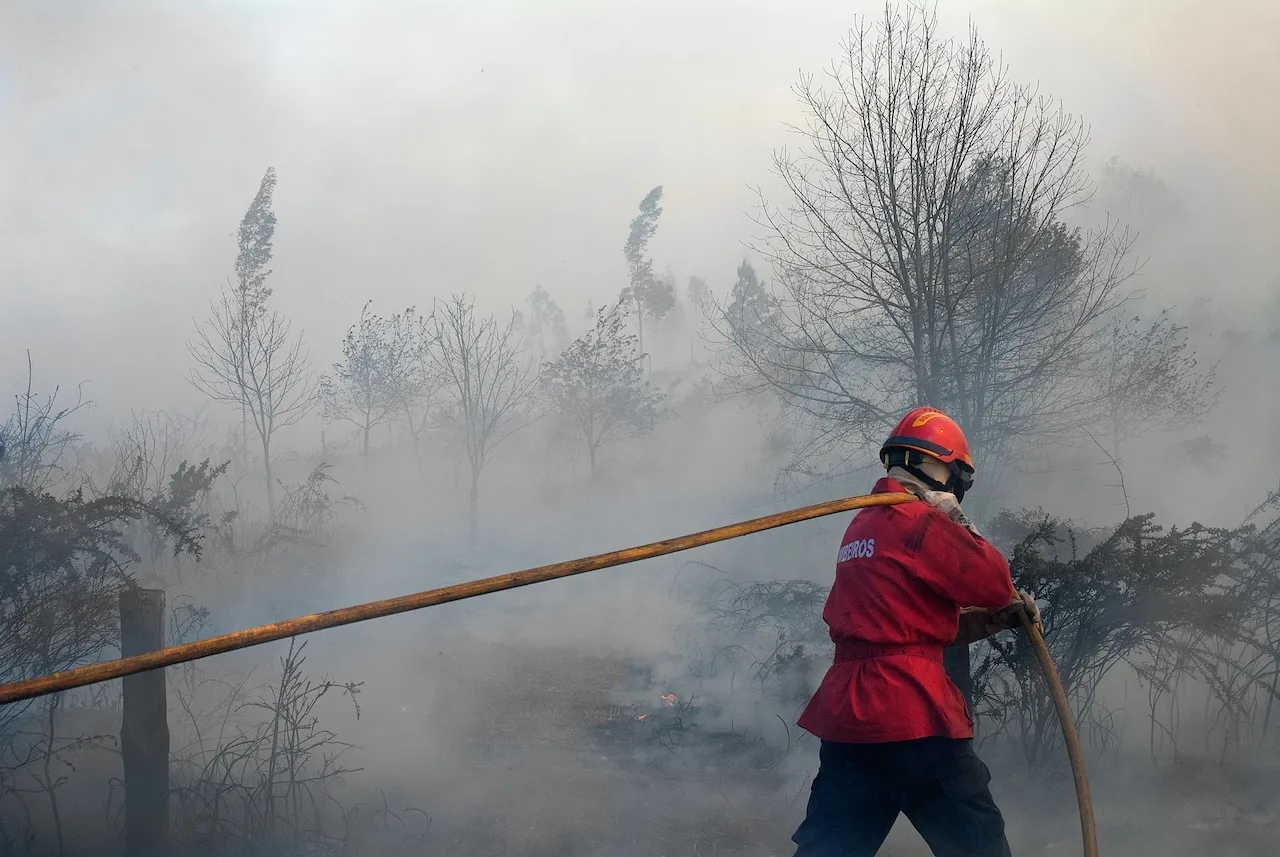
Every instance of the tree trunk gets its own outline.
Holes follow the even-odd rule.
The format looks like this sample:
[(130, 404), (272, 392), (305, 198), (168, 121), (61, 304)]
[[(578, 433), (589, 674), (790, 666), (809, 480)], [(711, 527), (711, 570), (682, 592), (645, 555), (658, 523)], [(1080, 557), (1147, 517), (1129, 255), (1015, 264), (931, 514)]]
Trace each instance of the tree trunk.
[(594, 483), (596, 478), (596, 445), (588, 443), (589, 452), (590, 472), (591, 481)]
[(1157, 694), (1151, 704), (1149, 727), (1149, 752), (1152, 765), (1154, 768), (1157, 763), (1155, 740), (1157, 720), (1157, 710), (1160, 698)]
[(476, 541), (478, 530), (478, 494), (479, 472), (473, 472), (470, 490), (469, 501), (469, 526), (470, 538), (473, 543)]
[(425, 428), (425, 415), (424, 418), (424, 426), (418, 428), (415, 424), (412, 409), (405, 405), (405, 416), (407, 425), (411, 438), (416, 465), (419, 476), (423, 475), (423, 465), (420, 446), (420, 435), (423, 428)]
[(277, 692), (273, 709), (272, 734), (265, 794), (265, 831), (269, 836), (274, 833), (276, 817), (274, 786), (279, 749), (279, 741), (284, 703), (282, 699), (289, 676), (286, 668), (281, 678), (279, 690)]
[(262, 443), (264, 458), (264, 468), (269, 514), (274, 516), (274, 484), (269, 449), (269, 438), (264, 435)]
[(1273, 709), (1273, 704), (1280, 686), (1280, 670), (1273, 669), (1270, 684), (1270, 691), (1268, 695), (1261, 730), (1261, 737), (1265, 742)]
[(638, 335), (638, 349), (641, 361), (642, 369), (646, 368), (647, 362), (644, 349), (643, 330), (643, 325), (644, 305), (637, 297), (637, 313)]
[(369, 455), (370, 433), (371, 429), (366, 421), (363, 431), (363, 449), (362, 453), (364, 469), (367, 475), (369, 468)]
[(43, 779), (41, 783), (48, 799), (57, 843), (57, 854), (61, 857), (65, 854), (65, 840), (60, 810), (56, 792), (58, 780), (52, 775), (51, 767), (55, 754), (56, 730), (56, 714), (60, 696), (55, 695), (48, 698), (47, 732), (45, 736), (47, 743), (44, 749), (43, 770)]

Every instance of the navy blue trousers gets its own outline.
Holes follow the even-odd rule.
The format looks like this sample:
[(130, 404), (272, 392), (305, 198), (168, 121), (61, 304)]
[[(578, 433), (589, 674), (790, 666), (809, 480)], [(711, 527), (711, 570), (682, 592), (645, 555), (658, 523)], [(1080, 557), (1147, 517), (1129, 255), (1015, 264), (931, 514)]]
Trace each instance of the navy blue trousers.
[(821, 743), (819, 771), (812, 785), (806, 817), (791, 839), (797, 844), (796, 857), (874, 857), (900, 814), (904, 813), (937, 857), (1011, 857), (1003, 819), (989, 791), (990, 771), (974, 752), (971, 741), (937, 737), (910, 741), (870, 744)]

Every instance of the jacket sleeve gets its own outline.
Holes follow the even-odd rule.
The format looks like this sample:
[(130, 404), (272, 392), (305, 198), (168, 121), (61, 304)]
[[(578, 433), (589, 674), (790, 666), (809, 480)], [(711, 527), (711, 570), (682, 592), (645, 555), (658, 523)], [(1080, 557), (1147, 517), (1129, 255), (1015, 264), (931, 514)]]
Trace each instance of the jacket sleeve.
[(919, 541), (916, 568), (923, 583), (936, 593), (964, 607), (995, 609), (1008, 605), (1013, 597), (1013, 586), (1007, 560), (988, 542), (940, 513), (932, 512), (922, 516), (922, 537)]

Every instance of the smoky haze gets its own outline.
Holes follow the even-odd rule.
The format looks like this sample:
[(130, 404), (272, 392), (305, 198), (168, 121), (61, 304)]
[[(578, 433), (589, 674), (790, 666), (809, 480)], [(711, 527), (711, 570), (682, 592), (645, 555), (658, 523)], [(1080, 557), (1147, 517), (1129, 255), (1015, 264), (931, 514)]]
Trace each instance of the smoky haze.
[[(752, 186), (769, 186), (769, 152), (790, 142), (784, 126), (801, 118), (791, 90), (798, 70), (821, 70), (858, 9), (843, 3), (650, 3), (323, 4), (9, 4), (3, 14), (6, 232), (4, 263), (11, 296), (2, 331), (7, 368), (30, 346), (50, 379), (91, 381), (102, 407), (117, 409), (192, 398), (179, 372), (191, 321), (226, 275), (236, 222), (266, 164), (281, 172), (275, 285), (281, 306), (306, 330), (318, 363), (330, 363), (348, 320), (368, 298), (387, 308), (419, 303), (456, 288), (474, 291), (495, 307), (517, 303), (535, 282), (553, 289), (576, 322), (585, 303), (611, 299), (623, 277), (618, 228), (648, 186), (665, 183), (668, 213), (654, 247), (655, 258), (725, 288), (751, 234)], [(1279, 13), (1267, 2), (1217, 4), (1095, 3), (946, 3), (938, 10), (948, 33), (962, 33), (969, 14), (1020, 80), (1033, 80), (1093, 125), (1092, 155), (1152, 168), (1208, 213), (1199, 228), (1229, 237), (1233, 275), (1214, 283), (1214, 292), (1251, 297), (1270, 287), (1240, 255), (1264, 253), (1276, 227), (1275, 117), (1251, 100), (1280, 77), (1270, 34)], [(62, 347), (43, 347), (31, 338), (53, 335)]]
[[(771, 237), (759, 205), (788, 203), (773, 155), (805, 150), (799, 79), (829, 70), (857, 16), (883, 17), (880, 2), (329, 2), (141, 2), (9, 3), (0, 8), (0, 274), (0, 393), (33, 392), (92, 404), (67, 414), (38, 455), (54, 461), (26, 483), (0, 465), (0, 487), (178, 502), (169, 478), (180, 461), (229, 463), (192, 490), (189, 506), (205, 555), (172, 557), (181, 535), (124, 523), (133, 579), (168, 592), (172, 638), (197, 636), (637, 544), (868, 489), (876, 475), (875, 449), (855, 445), (828, 459), (799, 456), (811, 426), (777, 390), (744, 394), (730, 382), (723, 321), (745, 258), (775, 294), (785, 276), (767, 261)], [(303, 673), (336, 681), (316, 708), (315, 753), (299, 763), (335, 808), (317, 816), (263, 808), (264, 744), (288, 646), (277, 644), (169, 672), (174, 832), (203, 854), (632, 854), (785, 853), (817, 763), (816, 742), (792, 724), (830, 657), (820, 615), (846, 515), (670, 558), (312, 636)], [(1056, 435), (997, 462), (966, 504), (1007, 554), (1045, 516), (1053, 518), (1059, 606), (1115, 604), (1139, 582), (1190, 599), (1223, 593), (1177, 576), (1177, 568), (1259, 567), (1275, 529), (1236, 530), (1280, 482), (1266, 439), (1280, 413), (1273, 375), (1280, 356), (1279, 151), (1280, 6), (1272, 2), (945, 1), (935, 8), (939, 35), (963, 41), (972, 25), (1017, 83), (1033, 84), (1090, 127), (1082, 166), (1097, 192), (1063, 222), (1128, 226), (1138, 266), (1111, 321), (1167, 319), (1194, 358), (1203, 396), (1146, 396), (1121, 433)], [(460, 293), (501, 332), (516, 310), (517, 361), (543, 371), (639, 281), (623, 246), (642, 199), (661, 185), (659, 226), (640, 256), (675, 287), (673, 309), (643, 324), (644, 363), (625, 339), (624, 383), (662, 396), (590, 457), (543, 386), (509, 415), (479, 459), (450, 420), (465, 410), (437, 388), (424, 401), (421, 439), (391, 411), (367, 431), (318, 405), (272, 439), (274, 496), (264, 492), (261, 448), (250, 418), (193, 386), (190, 345), (224, 287), (234, 289), (239, 227), (268, 168), (276, 172), (269, 305), (291, 324), (315, 377), (332, 376), (364, 307), (384, 318), (413, 306), (424, 317)], [(1272, 853), (1280, 839), (1274, 704), (1279, 673), (1270, 621), (1280, 590), (1237, 585), (1234, 602), (1267, 605), (1259, 636), (1241, 638), (1205, 621), (1153, 624), (1118, 661), (1084, 662), (1077, 690), (1106, 840), (1119, 855)], [(119, 760), (74, 736), (115, 733), (120, 716), (118, 688), (26, 713), (58, 725), (59, 739), (1, 713), (0, 852), (86, 854), (119, 839)], [(1019, 853), (1068, 854), (1077, 842), (1059, 747), (1033, 752), (1024, 727), (1038, 701), (982, 702), (980, 732)], [(1166, 541), (1168, 567), (1107, 578), (1121, 560), (1070, 565), (1138, 514), (1167, 529), (1201, 523), (1231, 532), (1211, 549)], [(78, 766), (80, 774), (50, 789), (16, 760), (21, 749)], [(565, 318), (535, 349), (531, 293), (542, 286)], [(30, 674), (114, 656), (115, 625), (104, 642)], [(890, 845), (910, 855), (923, 846), (901, 824)], [(709, 304), (693, 306), (689, 278), (706, 281)], [(349, 742), (337, 773), (320, 759)], [(235, 798), (209, 796), (223, 774)], [(92, 595), (110, 612), (115, 588)]]

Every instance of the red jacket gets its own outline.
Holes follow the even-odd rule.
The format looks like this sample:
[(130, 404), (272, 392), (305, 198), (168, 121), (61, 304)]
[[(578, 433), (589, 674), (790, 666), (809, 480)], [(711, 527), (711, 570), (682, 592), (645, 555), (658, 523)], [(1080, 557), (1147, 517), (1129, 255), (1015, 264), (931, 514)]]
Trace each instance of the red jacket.
[[(836, 647), (835, 661), (797, 723), (821, 739), (850, 743), (877, 743), (937, 736), (971, 738), (973, 726), (960, 691), (944, 674), (941, 650), (956, 638), (961, 607), (1000, 608), (1010, 603), (1013, 592), (1008, 563), (995, 548), (923, 501), (860, 510), (847, 528), (837, 560), (836, 577), (822, 614)], [(899, 483), (887, 477), (877, 481), (872, 493), (904, 491)], [(894, 654), (893, 647), (908, 649)]]

